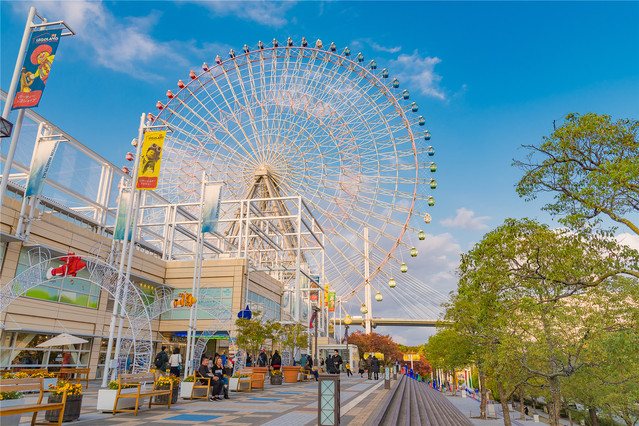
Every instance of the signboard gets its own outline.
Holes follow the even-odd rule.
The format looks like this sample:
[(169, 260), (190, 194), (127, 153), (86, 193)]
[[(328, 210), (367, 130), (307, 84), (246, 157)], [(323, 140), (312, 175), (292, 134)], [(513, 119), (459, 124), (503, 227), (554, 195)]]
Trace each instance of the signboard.
[[(115, 227), (113, 235), (113, 240), (123, 240), (125, 232), (127, 212), (131, 203), (131, 192), (124, 189), (120, 195), (119, 200), (116, 220)], [(133, 219), (131, 216), (131, 222), (129, 225), (129, 232), (128, 239), (130, 242), (132, 233), (132, 225)]]
[(324, 288), (324, 306), (328, 306), (328, 299), (329, 289), (330, 291), (329, 285), (325, 285)]
[(311, 301), (317, 301), (319, 297), (318, 298), (318, 294), (314, 293), (311, 293), (310, 298)]
[(26, 197), (41, 194), (48, 171), (50, 167), (59, 143), (59, 141), (53, 141), (39, 140), (35, 147), (25, 194)]
[(328, 295), (328, 311), (330, 312), (334, 312), (335, 310), (335, 303), (336, 293), (334, 292), (329, 292)]
[(13, 100), (12, 109), (34, 108), (38, 106), (47, 81), (59, 42), (61, 35), (62, 29), (51, 29), (51, 30), (32, 31), (30, 42), (26, 52), (20, 75), (20, 87)]
[(420, 359), (420, 355), (418, 354), (404, 354), (403, 356), (403, 360), (406, 361), (419, 361)]
[(384, 360), (384, 354), (379, 352), (365, 352), (364, 355), (364, 359), (366, 359), (371, 355), (376, 358), (380, 360)]
[(211, 232), (215, 232), (217, 231), (221, 202), (221, 193), (222, 185), (217, 183), (215, 184), (205, 184), (203, 197), (204, 195), (202, 214), (202, 227), (201, 229), (202, 233)]
[(166, 135), (166, 131), (150, 131), (145, 133), (143, 144), (139, 161), (136, 189), (153, 190), (157, 189), (159, 178), (161, 162), (161, 157), (163, 145)]

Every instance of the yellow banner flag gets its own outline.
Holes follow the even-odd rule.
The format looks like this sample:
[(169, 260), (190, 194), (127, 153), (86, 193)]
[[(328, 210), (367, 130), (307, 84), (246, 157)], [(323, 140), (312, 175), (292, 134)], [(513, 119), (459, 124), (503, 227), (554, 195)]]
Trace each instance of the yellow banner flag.
[(152, 190), (157, 189), (159, 178), (163, 145), (166, 135), (166, 131), (152, 131), (145, 133), (138, 169), (138, 176), (136, 185), (136, 189)]

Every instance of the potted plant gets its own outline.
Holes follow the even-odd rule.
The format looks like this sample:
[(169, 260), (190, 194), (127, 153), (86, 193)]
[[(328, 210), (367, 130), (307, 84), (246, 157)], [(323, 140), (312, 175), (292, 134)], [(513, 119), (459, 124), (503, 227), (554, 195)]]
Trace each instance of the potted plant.
[[(4, 408), (14, 407), (17, 406), (24, 405), (25, 403), (22, 392), (14, 391), (8, 391), (4, 392), (0, 392), (0, 411)], [(17, 415), (3, 416), (1, 422), (3, 426), (19, 426), (21, 414), (15, 414)]]
[(249, 374), (241, 373), (234, 373), (229, 380), (228, 390), (237, 392), (244, 390), (249, 390), (251, 381)]
[[(48, 387), (52, 390), (48, 398), (48, 403), (58, 403), (62, 402), (63, 393), (66, 389), (67, 392), (67, 397), (63, 415), (63, 422), (73, 421), (79, 418), (82, 404), (82, 385), (70, 383), (65, 380), (59, 380), (56, 385), (51, 385)], [(50, 422), (57, 422), (59, 417), (59, 409), (57, 410), (47, 410), (45, 413), (45, 419)]]
[[(300, 347), (305, 346), (307, 342), (307, 338), (306, 327), (301, 324), (296, 324), (292, 325), (287, 325), (282, 327), (279, 333), (279, 339), (282, 343), (283, 347), (291, 349), (295, 357), (296, 350)], [(284, 379), (287, 383), (294, 383), (298, 381), (300, 374), (300, 366), (282, 366), (282, 368)]]
[[(101, 389), (98, 391), (97, 410), (103, 412), (112, 412), (118, 390), (119, 385), (117, 381), (111, 381), (108, 385), (107, 389)], [(135, 398), (123, 398), (118, 401), (118, 408), (122, 408), (126, 409), (135, 407)], [(124, 385), (121, 394), (130, 393), (137, 393), (137, 386), (130, 384), (132, 385)]]
[(270, 376), (270, 384), (273, 385), (281, 385), (282, 383), (283, 375), (282, 371), (278, 370), (272, 370)]
[[(157, 379), (156, 384), (156, 389), (161, 390), (166, 390), (171, 389), (171, 384), (173, 384), (171, 398), (171, 403), (173, 404), (177, 402), (179, 394), (179, 390), (180, 378), (172, 375), (165, 376), (161, 376)], [(164, 404), (168, 403), (168, 395), (159, 395), (155, 397), (155, 402), (158, 403)]]

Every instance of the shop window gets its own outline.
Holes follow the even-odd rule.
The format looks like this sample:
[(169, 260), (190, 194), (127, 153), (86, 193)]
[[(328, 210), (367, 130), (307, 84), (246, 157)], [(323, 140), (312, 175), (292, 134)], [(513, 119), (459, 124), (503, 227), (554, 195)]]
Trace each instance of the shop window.
[[(50, 301), (97, 309), (98, 305), (100, 289), (98, 285), (94, 284), (89, 281), (89, 272), (85, 269), (78, 272), (76, 277), (67, 277), (53, 278), (39, 285), (28, 290), (25, 296)], [(23, 248), (20, 255), (18, 265), (16, 272), (16, 278), (21, 273), (28, 269), (28, 250)], [(51, 261), (51, 267), (57, 267), (63, 264), (60, 260)]]

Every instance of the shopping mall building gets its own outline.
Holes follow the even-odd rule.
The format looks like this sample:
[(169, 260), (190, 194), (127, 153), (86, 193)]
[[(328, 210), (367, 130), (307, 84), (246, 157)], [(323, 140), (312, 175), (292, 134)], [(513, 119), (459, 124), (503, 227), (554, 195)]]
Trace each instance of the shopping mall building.
[[(28, 109), (6, 196), (2, 201), (0, 237), (1, 286), (12, 286), (18, 296), (0, 314), (1, 331), (0, 370), (24, 366), (56, 368), (63, 364), (62, 351), (71, 353), (69, 367), (91, 367), (91, 376), (100, 377), (103, 372), (114, 299), (86, 267), (74, 276), (58, 276), (42, 279), (32, 273), (44, 259), (52, 269), (66, 263), (60, 257), (72, 252), (84, 259), (98, 257), (118, 269), (120, 260), (117, 255), (109, 260), (109, 253), (117, 253), (123, 243), (113, 238), (121, 190), (128, 178), (127, 174), (39, 115)], [(264, 223), (275, 223), (259, 216), (249, 200), (228, 202), (222, 209), (228, 212), (237, 211), (228, 221), (237, 221), (223, 229), (237, 229), (234, 235), (212, 233), (201, 239), (201, 270), (196, 275), (197, 216), (192, 207), (172, 203), (152, 191), (145, 191), (142, 197), (129, 279), (149, 306), (149, 318), (155, 352), (162, 345), (185, 348), (190, 309), (159, 307), (154, 304), (159, 289), (174, 296), (183, 291), (191, 292), (195, 275), (199, 276), (199, 299), (203, 307), (197, 311), (197, 334), (209, 339), (206, 352), (223, 352), (229, 350), (229, 335), (234, 333), (233, 319), (246, 305), (263, 312), (264, 317), (283, 321), (296, 318), (308, 324), (312, 292), (320, 293), (319, 276), (311, 274), (306, 258), (291, 262), (289, 254), (296, 252), (266, 233)], [(41, 194), (24, 197), (35, 146), (57, 143)], [(294, 228), (296, 216), (300, 225), (308, 213), (300, 200), (294, 197), (280, 202), (292, 219), (283, 221), (280, 210), (278, 223)], [(39, 344), (62, 331), (87, 339), (88, 343), (61, 348), (37, 348)], [(317, 229), (299, 229), (296, 241), (308, 240), (304, 235), (319, 235)], [(300, 300), (301, 310), (295, 318), (288, 300)], [(321, 312), (320, 333), (328, 329), (327, 312)], [(300, 282), (299, 299), (294, 299), (290, 290), (296, 282)], [(290, 243), (295, 233), (289, 228), (284, 239)], [(224, 307), (224, 321), (220, 321), (220, 306)], [(241, 213), (253, 211), (251, 219)], [(269, 244), (280, 249), (265, 250)]]

